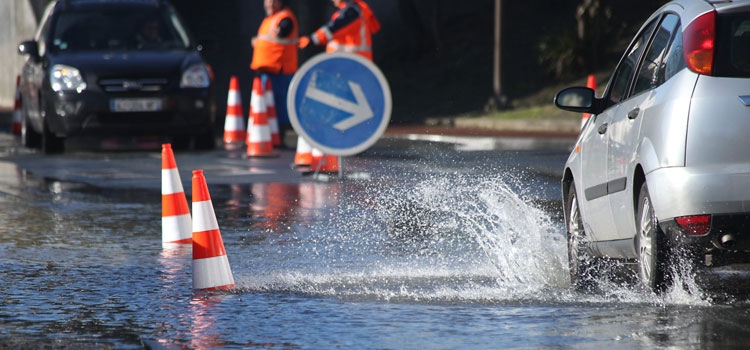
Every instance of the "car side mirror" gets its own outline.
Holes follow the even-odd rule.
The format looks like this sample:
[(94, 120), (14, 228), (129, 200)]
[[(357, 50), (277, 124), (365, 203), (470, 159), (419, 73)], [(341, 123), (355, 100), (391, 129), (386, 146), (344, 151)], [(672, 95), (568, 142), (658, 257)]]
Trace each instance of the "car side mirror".
[(574, 112), (595, 114), (599, 114), (600, 110), (601, 100), (595, 97), (595, 92), (593, 89), (585, 87), (569, 87), (558, 92), (554, 98), (554, 102), (557, 107), (561, 109)]
[(24, 41), (19, 44), (18, 49), (18, 53), (22, 55), (29, 55), (32, 59), (36, 61), (40, 58), (39, 54), (39, 50), (37, 42), (32, 40)]

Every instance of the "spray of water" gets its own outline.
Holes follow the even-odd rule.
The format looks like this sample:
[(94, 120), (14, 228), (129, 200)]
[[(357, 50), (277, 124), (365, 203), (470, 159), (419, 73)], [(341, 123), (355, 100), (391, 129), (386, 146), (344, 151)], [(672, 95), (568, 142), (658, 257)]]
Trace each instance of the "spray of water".
[(525, 188), (521, 179), (508, 175), (477, 175), (470, 172), (425, 175), (421, 180), (386, 179), (376, 182), (348, 184), (338, 207), (319, 213), (313, 223), (295, 226), (295, 237), (284, 239), (283, 248), (273, 251), (274, 256), (262, 256), (252, 264), (258, 273), (238, 277), (239, 285), (249, 290), (302, 293), (354, 299), (479, 302), (610, 302), (701, 305), (709, 302), (688, 273), (678, 273), (675, 286), (661, 297), (627, 283), (601, 277), (598, 293), (577, 293), (569, 287), (566, 244), (563, 225), (542, 209), (532, 204), (533, 189)]

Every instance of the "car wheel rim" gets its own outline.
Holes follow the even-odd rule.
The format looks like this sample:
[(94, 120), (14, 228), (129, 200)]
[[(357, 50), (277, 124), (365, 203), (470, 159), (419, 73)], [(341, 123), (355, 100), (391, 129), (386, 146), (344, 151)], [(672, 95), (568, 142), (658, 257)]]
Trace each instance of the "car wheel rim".
[(647, 196), (643, 201), (640, 221), (639, 238), (639, 267), (642, 280), (645, 284), (650, 284), (652, 274), (653, 260), (653, 222), (651, 212), (652, 212), (649, 200)]
[(580, 256), (579, 253), (580, 238), (581, 234), (580, 215), (577, 203), (577, 200), (574, 196), (571, 201), (570, 211), (568, 215), (569, 219), (568, 223), (569, 241), (568, 247), (570, 260), (570, 267), (572, 275), (577, 276)]

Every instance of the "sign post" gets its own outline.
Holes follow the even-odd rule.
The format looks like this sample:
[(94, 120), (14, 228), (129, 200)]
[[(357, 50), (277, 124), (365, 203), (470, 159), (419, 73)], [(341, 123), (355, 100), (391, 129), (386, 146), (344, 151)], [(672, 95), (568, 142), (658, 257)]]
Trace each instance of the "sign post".
[(317, 148), (326, 154), (341, 156), (353, 155), (364, 151), (377, 141), (388, 125), (392, 108), (391, 92), (383, 73), (369, 60), (354, 54), (337, 52), (316, 55), (301, 66), (291, 81), (287, 98), (287, 107), (291, 124), (298, 135), (302, 136), (312, 147)]

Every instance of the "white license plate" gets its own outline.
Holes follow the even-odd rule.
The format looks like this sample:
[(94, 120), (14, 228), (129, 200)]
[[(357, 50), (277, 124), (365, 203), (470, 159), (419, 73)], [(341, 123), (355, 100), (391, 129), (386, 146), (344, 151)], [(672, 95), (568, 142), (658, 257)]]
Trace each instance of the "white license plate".
[(153, 112), (162, 110), (162, 99), (158, 98), (116, 98), (110, 100), (110, 110), (114, 112)]

